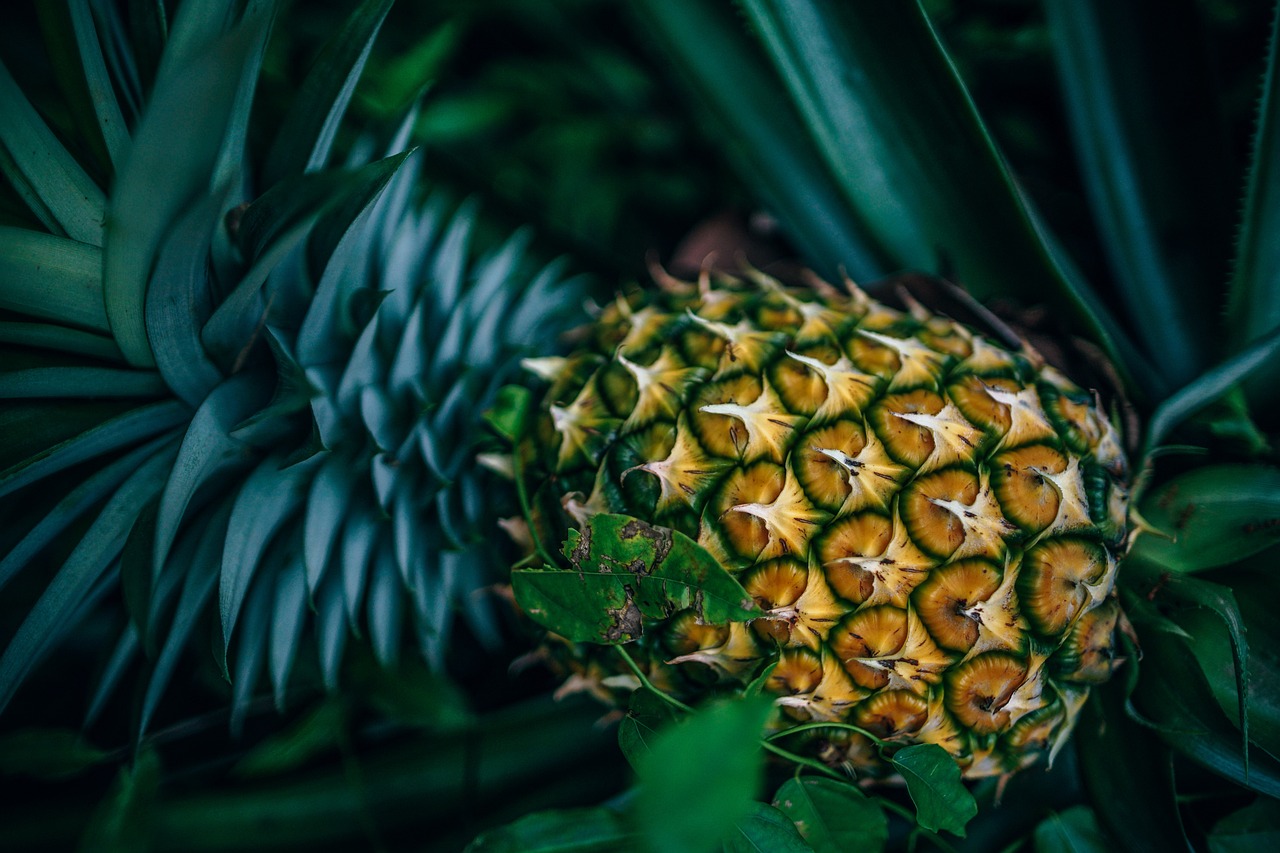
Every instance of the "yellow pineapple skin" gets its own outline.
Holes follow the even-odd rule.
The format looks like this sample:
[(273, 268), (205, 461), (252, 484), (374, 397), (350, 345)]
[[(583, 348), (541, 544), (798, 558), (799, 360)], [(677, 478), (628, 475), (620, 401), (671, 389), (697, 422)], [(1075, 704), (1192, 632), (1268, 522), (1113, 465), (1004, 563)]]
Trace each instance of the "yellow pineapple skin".
[[(1118, 560), (1126, 539), (1127, 463), (1117, 432), (1095, 399), (1025, 347), (1015, 352), (911, 301), (905, 312), (878, 303), (849, 282), (791, 288), (753, 270), (747, 277), (682, 282), (661, 275), (659, 291), (621, 296), (601, 311), (588, 346), (539, 372), (551, 379), (520, 448), (536, 534), (554, 544), (596, 512), (626, 513), (693, 537), (741, 583), (764, 614), (748, 622), (704, 626), (688, 611), (648, 625), (633, 651), (654, 682), (686, 699), (737, 689), (759, 678), (777, 698), (776, 729), (818, 721), (854, 725), (893, 745), (936, 743), (953, 755), (968, 778), (1013, 772), (1064, 743), (1090, 686), (1110, 676), (1118, 612), (1114, 589)], [(835, 726), (803, 732), (808, 751), (830, 764), (881, 775), (887, 766), (871, 738)], [(603, 647), (580, 646), (568, 656), (580, 684), (587, 673), (625, 704), (626, 673)]]

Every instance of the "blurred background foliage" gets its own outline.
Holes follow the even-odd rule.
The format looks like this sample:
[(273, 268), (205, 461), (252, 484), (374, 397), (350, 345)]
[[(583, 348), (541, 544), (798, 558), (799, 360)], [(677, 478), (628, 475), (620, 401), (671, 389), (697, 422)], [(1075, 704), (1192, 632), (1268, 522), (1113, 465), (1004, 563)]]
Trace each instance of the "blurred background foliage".
[[(103, 716), (85, 740), (65, 738), (81, 721), (84, 688), (101, 668), (97, 653), (113, 633), (108, 615), (81, 630), (55, 672), (45, 667), (0, 722), (0, 769), (9, 788), (0, 811), (0, 847), (72, 846), (174, 849), (330, 848), (458, 849), (479, 832), (541, 808), (593, 805), (624, 791), (630, 777), (610, 733), (591, 728), (602, 709), (579, 696), (553, 704), (554, 679), (537, 668), (509, 668), (524, 639), (509, 625), (508, 647), (454, 660), (446, 676), (407, 661), (396, 674), (379, 671), (360, 641), (348, 662), (350, 691), (327, 696), (315, 676), (280, 715), (265, 696), (254, 703), (242, 738), (230, 739), (220, 705), (228, 690), (211, 666), (192, 663), (205, 680), (171, 702), (143, 743), (132, 743), (128, 707)], [(593, 274), (603, 297), (619, 282), (642, 278), (647, 258), (695, 268), (709, 248), (770, 259), (797, 255), (754, 186), (734, 169), (716, 124), (691, 101), (661, 47), (647, 35), (624, 0), (454, 0), (405, 2), (393, 6), (356, 91), (337, 147), (349, 150), (366, 129), (386, 134), (420, 98), (410, 140), (423, 148), (425, 182), (482, 201), (480, 228), (493, 238), (532, 223), (540, 253), (569, 255), (575, 267)], [(1143, 116), (1186, 192), (1177, 199), (1206, 230), (1165, 236), (1210, 247), (1185, 260), (1209, 303), (1217, 305), (1232, 271), (1226, 265), (1249, 155), (1272, 4), (1255, 0), (1202, 0), (1177, 7), (1195, 15), (1153, 15), (1133, 67), (1142, 69), (1146, 51), (1167, 53), (1157, 66), (1187, 50), (1204, 52)], [(926, 0), (925, 7), (1014, 175), (1105, 301), (1131, 326), (1076, 157), (1042, 4), (1033, 0)], [(282, 11), (267, 51), (250, 142), (264, 150), (309, 66), (352, 5), (341, 0), (297, 1)], [(1017, 780), (998, 809), (973, 823), (966, 850), (994, 850), (1025, 842), (1048, 808), (1068, 808), (1080, 798), (1080, 770), (1070, 754), (1049, 773)], [(55, 95), (55, 78), (31, 3), (6, 7), (0, 55), (63, 138), (75, 137)], [(1193, 831), (1205, 838), (1217, 820), (1252, 802), (1248, 793), (1222, 794), (1214, 777), (1191, 763), (1179, 763), (1179, 791), (1188, 803), (1204, 797)], [(1206, 427), (1224, 441), (1218, 458), (1256, 459), (1267, 440), (1230, 411)], [(23, 221), (23, 206), (6, 193), (0, 203), (6, 221)], [(1258, 798), (1257, 825), (1272, 825), (1274, 802)], [(18, 582), (4, 592), (18, 599), (35, 597)], [(59, 706), (38, 699), (59, 693), (73, 697)], [(1106, 702), (1117, 715), (1124, 699), (1112, 691)], [(978, 798), (988, 806), (998, 793), (985, 785)], [(1127, 723), (1134, 742), (1152, 735)], [(1097, 768), (1084, 767), (1085, 779), (1098, 786)], [(159, 768), (165, 768), (163, 806), (159, 805)], [(100, 152), (78, 152), (91, 164)]]

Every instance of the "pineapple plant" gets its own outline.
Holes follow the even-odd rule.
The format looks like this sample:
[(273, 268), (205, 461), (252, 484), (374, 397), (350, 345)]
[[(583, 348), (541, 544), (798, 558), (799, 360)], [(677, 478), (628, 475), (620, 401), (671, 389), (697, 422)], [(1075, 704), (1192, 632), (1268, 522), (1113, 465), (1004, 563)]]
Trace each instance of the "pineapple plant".
[[(592, 191), (626, 197), (635, 159), (672, 139), (639, 122), (617, 162), (595, 156), (618, 124), (565, 123), (563, 170), (491, 168), (503, 147), (429, 97), (419, 119), (357, 139), (341, 116), (369, 109), (352, 91), (362, 67), (384, 71), (384, 92), (416, 90), (372, 43), (389, 3), (355, 3), (299, 87), (272, 84), (284, 63), (269, 45), (330, 24), (328, 5), (69, 2), (22, 11), (0, 40), (3, 405), (0, 459), (0, 773), (82, 774), (28, 787), (4, 808), (9, 844), (116, 847), (457, 847), (486, 825), (474, 849), (948, 849), (1211, 849), (1260, 843), (1276, 824), (1274, 558), (1278, 486), (1273, 449), (1275, 139), (1274, 18), (1233, 0), (1153, 4), (768, 0), (628, 3), (629, 36), (656, 49), (631, 71), (608, 4), (568, 0), (542, 6), (397, 7), (401, 22), (449, 21), (427, 58), (482, 13), (543, 22), (546, 54), (484, 82), (526, 106), (550, 67), (565, 90), (608, 75), (605, 119), (630, 114), (637, 81), (672, 75), (710, 134), (669, 161), (668, 203), (731, 166), (741, 178), (721, 196), (760, 205), (813, 276), (795, 280), (766, 258), (744, 273), (731, 245), (705, 284), (668, 277), (602, 300), (594, 330), (564, 362), (553, 340), (581, 322), (582, 288), (522, 241), (491, 240), (476, 212), (424, 191), (454, 171), (541, 221), (614, 282), (639, 264), (633, 207)], [(422, 673), (422, 660), (492, 697), (512, 688), (477, 651), (518, 637), (491, 585), (507, 578), (494, 521), (515, 515), (522, 496), (535, 554), (509, 574), (518, 603), (572, 642), (546, 646), (569, 682), (619, 704), (617, 742), (640, 784), (616, 798), (626, 766), (602, 756), (598, 709), (572, 698), (463, 721), (440, 710), (455, 687)], [(944, 302), (901, 300), (880, 280), (905, 268), (951, 278), (973, 294), (966, 323)], [(1002, 61), (1045, 102), (1047, 72), (1061, 74), (1061, 116), (987, 84)], [(594, 577), (586, 594), (554, 595), (619, 555), (653, 573), (630, 592)], [(850, 463), (878, 443), (894, 492), (856, 491)], [(502, 32), (457, 52), (459, 65), (503, 56)], [(1218, 122), (1211, 73), (1175, 73), (1200, 61), (1231, 71)], [(825, 377), (844, 360), (862, 376), (833, 404)], [(696, 215), (677, 204), (652, 213), (654, 235)], [(928, 567), (919, 580), (887, 571), (903, 552)], [(748, 338), (727, 370), (717, 329)], [(502, 440), (511, 444), (515, 484), (494, 475)], [(532, 403), (518, 361), (547, 378)], [(999, 636), (990, 612), (1016, 602), (1016, 617)], [(403, 152), (453, 133), (429, 158)], [(677, 480), (681, 451), (706, 459)], [(799, 443), (826, 430), (841, 447)], [(998, 308), (1011, 336), (976, 304)], [(481, 87), (474, 117), (496, 101)], [(603, 227), (629, 215), (630, 235)]]

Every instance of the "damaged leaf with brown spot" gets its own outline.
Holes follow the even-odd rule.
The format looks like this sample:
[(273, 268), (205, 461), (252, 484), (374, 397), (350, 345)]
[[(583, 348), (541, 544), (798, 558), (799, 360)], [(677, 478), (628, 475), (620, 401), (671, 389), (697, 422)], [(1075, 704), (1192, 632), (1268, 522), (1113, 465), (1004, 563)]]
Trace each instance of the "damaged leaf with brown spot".
[(702, 623), (718, 624), (751, 619), (762, 615), (749, 594), (706, 550), (684, 534), (621, 514), (600, 514), (592, 517), (581, 531), (570, 530), (562, 551), (569, 565), (514, 569), (512, 583), (517, 602), (530, 617), (550, 630), (574, 642), (628, 643), (642, 636), (644, 619), (663, 619), (679, 610), (693, 609)]

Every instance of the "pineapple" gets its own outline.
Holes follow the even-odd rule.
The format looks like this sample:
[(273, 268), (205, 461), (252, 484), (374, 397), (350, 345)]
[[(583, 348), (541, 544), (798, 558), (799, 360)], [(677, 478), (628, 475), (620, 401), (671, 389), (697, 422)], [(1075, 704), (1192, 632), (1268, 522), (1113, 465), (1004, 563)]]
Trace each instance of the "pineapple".
[[(640, 639), (651, 679), (685, 696), (744, 685), (759, 677), (777, 698), (775, 728), (815, 721), (850, 724), (891, 744), (937, 743), (948, 751), (971, 778), (1012, 772), (1065, 741), (1091, 685), (1110, 676), (1116, 618), (1115, 573), (1126, 535), (1127, 463), (1116, 432), (1096, 401), (1026, 347), (1014, 352), (908, 299), (907, 313), (876, 302), (847, 280), (844, 292), (822, 281), (794, 289), (754, 270), (746, 278), (688, 284), (659, 273), (663, 291), (653, 299), (620, 296), (596, 321), (591, 344), (567, 359), (531, 363), (551, 381), (521, 449), (535, 532), (543, 543), (558, 543), (598, 513), (621, 513), (687, 535), (735, 577), (759, 611), (756, 618), (709, 625), (691, 608), (645, 623), (622, 615), (615, 639)], [(810, 745), (826, 761), (879, 773), (883, 763), (866, 734), (832, 727)], [(587, 648), (577, 678), (616, 687), (607, 670), (582, 664), (600, 655)]]

